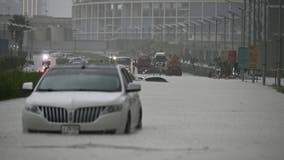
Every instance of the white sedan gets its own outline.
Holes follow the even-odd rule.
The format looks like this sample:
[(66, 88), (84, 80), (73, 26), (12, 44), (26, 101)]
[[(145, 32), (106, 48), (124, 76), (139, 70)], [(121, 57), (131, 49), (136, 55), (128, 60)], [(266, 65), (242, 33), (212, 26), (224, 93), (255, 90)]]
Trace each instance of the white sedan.
[(138, 92), (141, 90), (141, 85), (133, 83), (129, 74), (125, 68), (115, 65), (96, 65), (80, 66), (59, 66), (52, 68), (45, 73), (33, 90), (33, 85), (31, 82), (23, 83), (23, 89), (32, 90), (32, 94), (26, 99), (26, 103), (22, 115), (23, 132), (29, 132), (33, 131), (40, 132), (58, 132), (68, 134), (75, 134), (88, 132), (95, 133), (129, 133), (135, 130), (142, 128), (142, 107)]

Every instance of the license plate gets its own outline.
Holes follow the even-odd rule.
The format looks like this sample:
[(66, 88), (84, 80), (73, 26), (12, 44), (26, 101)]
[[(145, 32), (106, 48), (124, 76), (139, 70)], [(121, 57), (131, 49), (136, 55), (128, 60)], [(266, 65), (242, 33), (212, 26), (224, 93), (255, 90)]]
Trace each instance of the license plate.
[(61, 130), (62, 134), (79, 134), (80, 127), (78, 126), (66, 125), (68, 126), (62, 126)]

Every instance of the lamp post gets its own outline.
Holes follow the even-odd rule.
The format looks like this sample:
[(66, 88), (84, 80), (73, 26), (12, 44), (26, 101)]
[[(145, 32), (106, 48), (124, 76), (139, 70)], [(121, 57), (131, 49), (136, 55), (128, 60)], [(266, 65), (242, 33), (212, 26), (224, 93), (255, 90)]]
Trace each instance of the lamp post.
[[(208, 40), (209, 42), (211, 41), (211, 24), (216, 22), (215, 21), (213, 21), (211, 19), (208, 18), (203, 18), (204, 21), (208, 22), (208, 24), (209, 26), (208, 26)], [(211, 46), (209, 45), (209, 47)], [(210, 44), (210, 43), (209, 43)]]
[(77, 39), (76, 32), (81, 30), (77, 29), (79, 28), (74, 27), (72, 28), (73, 36), (73, 41), (74, 45), (73, 43), (74, 47), (73, 45), (74, 49), (73, 47), (73, 53), (76, 54), (77, 50)]
[(267, 0), (264, 0), (264, 60), (263, 67), (262, 82), (263, 85), (266, 85), (266, 80), (267, 64)]
[(223, 40), (224, 38), (223, 44), (224, 42), (224, 50), (228, 49), (227, 48), (226, 46), (227, 44), (226, 40), (227, 38), (227, 28), (226, 30), (227, 24), (227, 17), (226, 16), (222, 17), (224, 18), (224, 36)]
[[(208, 29), (208, 39), (209, 51), (211, 48), (211, 24), (217, 23), (219, 22), (216, 22), (216, 21), (209, 18), (204, 18), (203, 17), (204, 21), (208, 22), (208, 26), (209, 24)], [(215, 28), (215, 36), (218, 35), (216, 34), (217, 30)], [(215, 38), (215, 45), (216, 43), (216, 36)], [(219, 24), (215, 25), (217, 26)]]
[(251, 18), (252, 20), (251, 16), (252, 6), (252, 0), (249, 0), (248, 16), (249, 17), (248, 22), (248, 48), (251, 44), (251, 27), (252, 29), (251, 25), (251, 20), (252, 22)]
[(221, 17), (214, 17), (216, 16), (213, 17), (215, 21), (215, 51), (217, 55), (218, 53), (218, 21), (222, 19)]
[[(240, 18), (241, 17), (243, 17), (231, 10), (229, 12), (232, 16), (232, 20), (231, 18), (232, 22), (231, 37), (232, 49), (234, 49), (234, 41), (235, 35), (234, 37), (235, 31), (235, 18), (236, 16)], [(243, 26), (242, 28), (242, 38), (243, 36)]]
[(240, 11), (241, 9), (241, 20), (242, 18), (241, 23), (241, 46), (244, 47), (245, 47), (246, 41), (245, 35), (246, 31), (246, 18), (245, 9), (243, 8), (239, 8)]
[(281, 69), (282, 65), (282, 6), (283, 0), (279, 0), (279, 59), (277, 73), (277, 87), (280, 88), (281, 86), (281, 71), (282, 67)]
[(200, 23), (201, 33), (201, 48), (200, 49), (202, 57), (203, 55), (203, 61), (204, 59), (204, 52), (203, 52), (205, 47), (204, 42), (204, 29), (205, 21), (204, 23), (203, 19), (199, 19), (198, 22)]

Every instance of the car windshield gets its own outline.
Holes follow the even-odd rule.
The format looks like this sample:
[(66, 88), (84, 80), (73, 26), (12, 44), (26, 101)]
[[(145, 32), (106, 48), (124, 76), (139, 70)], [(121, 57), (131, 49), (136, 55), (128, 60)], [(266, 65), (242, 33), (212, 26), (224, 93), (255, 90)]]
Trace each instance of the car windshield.
[(155, 59), (157, 60), (155, 61), (161, 62), (165, 62), (166, 60), (166, 56), (161, 55), (157, 55)]
[(116, 60), (118, 64), (125, 65), (130, 65), (131, 63), (131, 59), (129, 58), (117, 58), (117, 60)]
[(65, 69), (61, 70), (53, 70), (46, 75), (40, 83), (36, 91), (91, 91), (112, 92), (116, 92), (121, 91), (121, 87), (119, 77), (117, 72), (111, 71), (103, 71), (83, 69), (78, 70), (68, 69)]

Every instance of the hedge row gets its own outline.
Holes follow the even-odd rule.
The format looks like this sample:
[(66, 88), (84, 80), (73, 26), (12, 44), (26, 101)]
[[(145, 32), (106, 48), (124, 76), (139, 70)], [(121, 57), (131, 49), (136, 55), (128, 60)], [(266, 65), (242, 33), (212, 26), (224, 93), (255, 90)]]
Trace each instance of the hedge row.
[(276, 89), (277, 91), (284, 94), (284, 86), (280, 86), (282, 87)]
[(24, 57), (16, 56), (0, 56), (0, 70), (4, 71), (5, 70), (13, 70), (17, 69), (22, 66), (26, 63), (26, 61)]
[(195, 66), (188, 64), (183, 64), (182, 66), (182, 70), (183, 72), (192, 74), (198, 76), (203, 76), (207, 77), (209, 74), (209, 72), (213, 69), (203, 67)]
[(28, 96), (31, 92), (22, 90), (22, 84), (25, 82), (32, 82), (35, 84), (37, 83), (41, 76), (41, 74), (37, 73), (28, 73), (16, 71), (0, 71), (0, 100), (9, 99), (13, 98), (24, 97)]

